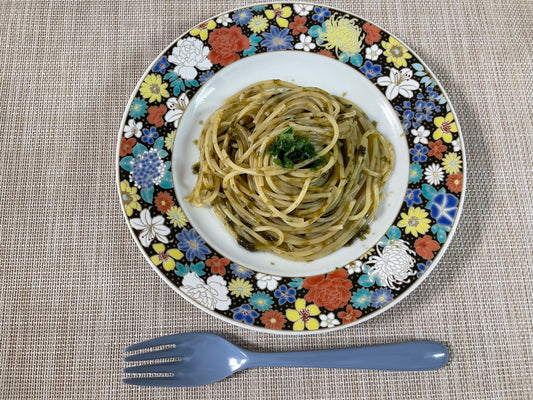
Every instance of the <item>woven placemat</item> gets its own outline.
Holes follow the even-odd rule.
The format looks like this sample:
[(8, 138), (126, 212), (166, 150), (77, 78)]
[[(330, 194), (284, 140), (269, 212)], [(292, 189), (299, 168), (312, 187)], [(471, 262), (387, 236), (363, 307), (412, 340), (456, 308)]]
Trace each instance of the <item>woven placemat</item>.
[[(462, 219), (452, 243), (438, 266), (416, 291), (394, 308), (359, 326), (320, 335), (290, 337), (255, 332), (231, 325), (196, 309), (158, 278), (135, 245), (121, 214), (115, 182), (116, 141), (123, 110), (140, 76), (160, 52), (179, 35), (212, 15), (253, 2), (220, 0), (182, 1), (2, 1), (0, 5), (0, 256), (2, 271), (0, 278), (0, 399), (356, 399), (529, 399), (533, 397), (533, 305), (529, 286), (533, 280), (533, 257), (530, 237), (533, 227), (532, 177), (530, 156), (532, 136), (531, 94), (533, 59), (531, 55), (533, 4), (530, 0), (478, 1), (330, 1), (326, 4), (365, 17), (407, 42), (436, 74), (450, 97), (462, 127), (468, 164), (468, 188)], [(124, 346), (159, 335), (195, 330), (215, 331), (250, 349), (272, 351), (329, 348), (424, 339), (441, 341), (450, 347), (450, 363), (440, 371), (416, 373), (272, 368), (246, 371), (210, 386), (185, 389), (137, 388), (120, 383)]]

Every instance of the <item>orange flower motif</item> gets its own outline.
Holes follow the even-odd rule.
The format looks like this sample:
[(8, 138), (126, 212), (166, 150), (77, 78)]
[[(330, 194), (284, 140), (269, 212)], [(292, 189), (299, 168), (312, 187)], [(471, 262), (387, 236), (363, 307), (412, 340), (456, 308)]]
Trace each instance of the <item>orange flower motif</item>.
[(158, 106), (152, 106), (148, 108), (148, 114), (147, 121), (157, 127), (161, 127), (162, 126), (164, 122), (163, 117), (167, 111), (166, 105), (162, 104)]
[(363, 26), (363, 29), (366, 33), (365, 42), (369, 45), (371, 45), (381, 40), (381, 29), (378, 27), (369, 23), (370, 22), (366, 22)]
[(449, 190), (455, 193), (458, 193), (462, 191), (463, 181), (463, 175), (460, 171), (459, 173), (455, 173), (448, 176), (446, 183)]
[(428, 146), (429, 146), (430, 150), (428, 154), (428, 156), (433, 156), (439, 159), (442, 159), (443, 155), (442, 153), (446, 151), (447, 150), (447, 146), (442, 143), (442, 140), (438, 139), (440, 140), (438, 140), (434, 142), (429, 142)]
[(123, 137), (121, 140), (120, 148), (119, 153), (121, 157), (123, 157), (133, 152), (133, 147), (136, 143), (136, 139), (134, 138), (127, 139)]
[(287, 321), (286, 317), (280, 312), (276, 310), (271, 310), (266, 312), (261, 316), (261, 320), (265, 327), (269, 329), (280, 330), (284, 327)]
[(346, 311), (342, 311), (337, 314), (337, 316), (343, 320), (343, 324), (351, 323), (352, 322), (362, 315), (362, 311), (354, 309), (352, 305), (348, 305), (346, 309)]
[(212, 49), (208, 55), (209, 60), (214, 64), (219, 64), (223, 66), (229, 65), (231, 63), (240, 59), (240, 56), (236, 53), (248, 49), (250, 46), (250, 41), (248, 37), (242, 34), (242, 29), (236, 26), (232, 26), (231, 28), (220, 28), (213, 31), (209, 38), (209, 43), (212, 47)]
[(324, 307), (330, 311), (343, 307), (348, 303), (351, 297), (350, 289), (353, 287), (352, 282), (348, 279), (348, 272), (344, 269), (340, 269), (328, 274), (324, 277), (323, 275), (315, 276), (306, 278), (302, 284), (303, 288), (309, 289), (308, 293), (304, 296), (305, 300), (313, 303), (320, 307)]
[(157, 209), (163, 214), (167, 212), (168, 210), (174, 206), (174, 202), (171, 196), (168, 192), (160, 192), (156, 197), (154, 201)]
[(334, 57), (332, 52), (328, 50), (324, 49), (320, 51), (319, 50), (318, 54), (331, 58), (335, 59), (334, 58), (336, 57)]
[(229, 264), (230, 260), (226, 258), (220, 258), (216, 256), (213, 256), (213, 257), (207, 260), (206, 260), (205, 264), (210, 267), (211, 267), (211, 270), (212, 274), (218, 274), (222, 276), (225, 275), (226, 271), (225, 267)]
[(294, 22), (289, 23), (289, 27), (294, 35), (297, 35), (301, 33), (305, 33), (309, 30), (308, 29), (305, 25), (306, 21), (306, 17), (297, 16), (294, 18)]
[(425, 236), (416, 240), (414, 244), (416, 252), (422, 257), (427, 260), (431, 260), (434, 256), (433, 252), (438, 251), (440, 247), (439, 243), (433, 240), (430, 235), (425, 235)]

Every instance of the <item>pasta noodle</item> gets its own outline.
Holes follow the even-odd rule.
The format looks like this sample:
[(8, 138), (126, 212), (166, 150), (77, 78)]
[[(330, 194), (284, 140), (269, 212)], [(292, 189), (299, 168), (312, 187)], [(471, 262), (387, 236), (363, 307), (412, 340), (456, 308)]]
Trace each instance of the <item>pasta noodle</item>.
[(199, 208), (210, 204), (240, 245), (249, 250), (266, 250), (290, 260), (310, 261), (323, 257), (352, 242), (362, 235), (377, 212), (384, 185), (394, 165), (394, 152), (391, 145), (357, 105), (317, 88), (304, 87), (278, 80), (269, 80), (253, 84), (227, 99), (222, 106), (212, 114), (205, 124), (199, 141), (200, 157), (197, 181), (193, 191), (184, 199)]

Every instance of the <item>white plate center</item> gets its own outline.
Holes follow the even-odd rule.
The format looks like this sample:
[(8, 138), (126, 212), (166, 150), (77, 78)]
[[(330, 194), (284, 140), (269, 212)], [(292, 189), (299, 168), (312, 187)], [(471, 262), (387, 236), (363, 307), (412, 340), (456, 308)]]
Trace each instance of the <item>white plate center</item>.
[[(207, 81), (191, 100), (181, 119), (175, 139), (172, 161), (172, 171), (175, 190), (181, 206), (193, 227), (211, 247), (232, 261), (255, 271), (273, 275), (294, 277), (323, 274), (345, 265), (358, 258), (371, 248), (387, 231), (396, 218), (405, 196), (409, 175), (409, 156), (407, 143), (401, 123), (389, 101), (365, 76), (353, 68), (339, 61), (320, 55), (295, 51), (265, 53), (244, 58), (224, 68)], [(369, 118), (377, 122), (377, 129), (391, 142), (396, 154), (395, 166), (387, 184), (384, 188), (385, 197), (374, 220), (370, 225), (370, 232), (364, 240), (358, 240), (350, 246), (342, 248), (330, 255), (311, 262), (290, 261), (267, 252), (250, 252), (239, 246), (210, 207), (196, 208), (183, 199), (192, 192), (198, 176), (192, 173), (192, 166), (199, 161), (199, 151), (194, 143), (200, 136), (203, 124), (216, 109), (220, 107), (224, 100), (249, 85), (266, 79), (280, 79), (303, 86), (317, 87), (337, 96), (344, 97), (360, 106)]]

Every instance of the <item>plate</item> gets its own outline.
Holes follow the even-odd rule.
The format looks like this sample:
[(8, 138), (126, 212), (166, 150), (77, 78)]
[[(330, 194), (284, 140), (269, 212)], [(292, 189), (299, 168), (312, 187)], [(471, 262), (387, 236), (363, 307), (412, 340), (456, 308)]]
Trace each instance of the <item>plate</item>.
[[(328, 331), (358, 324), (385, 311), (412, 292), (434, 268), (448, 246), (458, 222), (464, 198), (465, 164), (462, 139), (456, 115), (442, 87), (432, 72), (408, 46), (376, 25), (350, 13), (319, 5), (283, 3), (258, 5), (234, 10), (209, 19), (178, 38), (154, 60), (139, 81), (127, 105), (120, 129), (117, 156), (117, 180), (122, 208), (134, 239), (157, 273), (177, 292), (202, 310), (239, 326), (274, 333), (311, 333)], [(315, 86), (354, 102), (361, 107), (393, 145), (396, 155), (394, 171), (384, 189), (385, 197), (367, 235), (353, 244), (313, 262), (288, 261), (266, 252), (250, 252), (238, 246), (209, 207), (194, 208), (185, 200), (197, 180), (191, 168), (200, 158), (195, 144), (209, 115), (221, 105), (223, 100), (248, 85), (266, 79), (281, 79), (305, 86)]]

